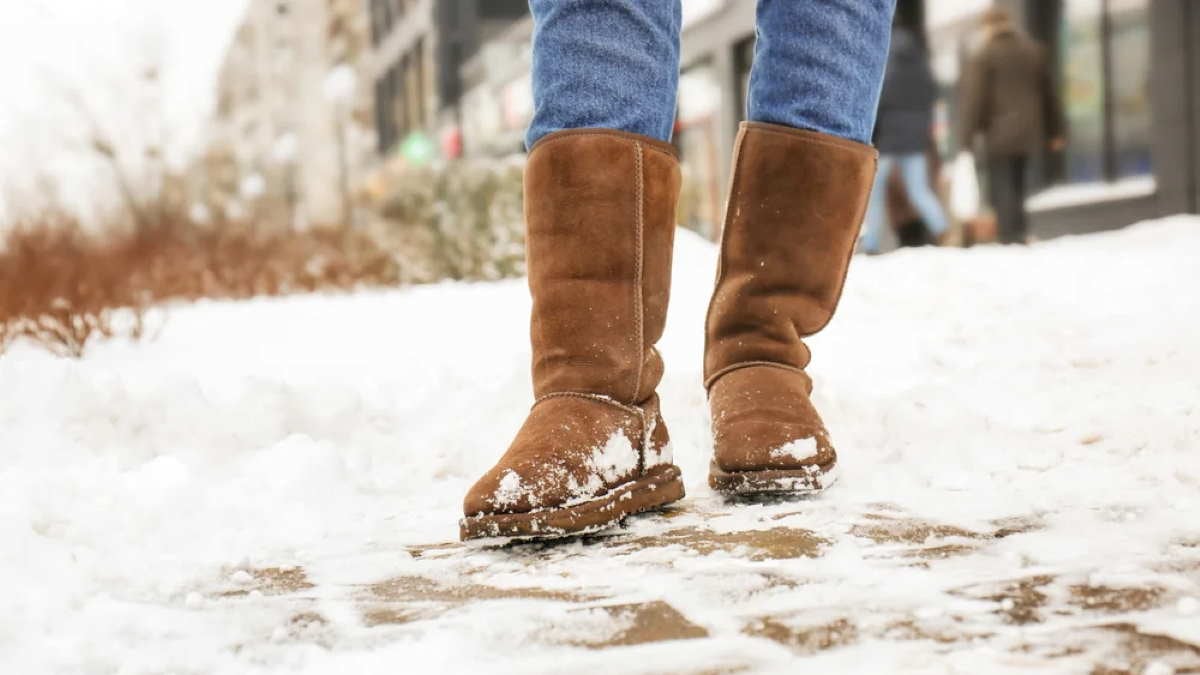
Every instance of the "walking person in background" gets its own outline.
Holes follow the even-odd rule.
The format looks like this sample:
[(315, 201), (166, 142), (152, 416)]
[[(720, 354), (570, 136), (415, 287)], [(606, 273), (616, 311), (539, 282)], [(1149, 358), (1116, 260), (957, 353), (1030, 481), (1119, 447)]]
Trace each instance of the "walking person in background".
[(982, 155), (988, 176), (990, 200), (996, 213), (999, 236), (1001, 243), (1027, 243), (1028, 231), (1024, 204), (1026, 195), (1026, 173), (1029, 157), (1040, 152), (1045, 145), (1057, 152), (1065, 147), (1065, 120), (1044, 50), (1040, 45), (1017, 30), (1008, 12), (1001, 8), (991, 8), (983, 16), (983, 41), (969, 59), (962, 79), (960, 135), (964, 148), (973, 148), (977, 136), (982, 136)]
[(887, 226), (887, 185), (893, 167), (898, 169), (909, 201), (934, 239), (940, 243), (948, 230), (949, 224), (946, 214), (930, 183), (927, 154), (933, 122), (933, 107), (937, 94), (936, 85), (923, 44), (910, 29), (897, 24), (892, 31), (891, 45), (873, 138), (877, 150), (880, 154), (878, 170), (871, 193), (861, 249), (868, 254), (880, 253), (883, 229)]
[[(526, 251), (532, 306), (533, 408), (506, 452), (467, 493), (460, 528), (463, 539), (557, 537), (602, 529), (629, 515), (679, 500), (684, 493), (656, 392), (664, 370), (656, 344), (664, 332), (681, 170), (670, 140), (675, 120), (680, 51), (681, 0), (532, 0), (534, 116), (526, 138), (530, 150), (525, 172)], [(708, 483), (722, 493), (816, 493), (832, 483), (837, 462), (831, 439), (812, 402), (805, 338), (821, 330), (833, 316), (864, 212), (878, 157), (870, 143), (889, 39), (895, 0), (758, 0), (757, 41), (748, 94), (748, 119), (738, 133), (717, 277), (705, 329), (704, 379), (711, 414), (713, 451)]]

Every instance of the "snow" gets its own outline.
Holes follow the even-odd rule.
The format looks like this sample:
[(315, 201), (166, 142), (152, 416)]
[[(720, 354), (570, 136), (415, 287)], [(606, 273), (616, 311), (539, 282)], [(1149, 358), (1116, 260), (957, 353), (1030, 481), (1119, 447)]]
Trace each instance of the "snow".
[(1157, 181), (1153, 175), (1132, 177), (1110, 182), (1093, 182), (1055, 186), (1041, 191), (1026, 199), (1026, 209), (1030, 211), (1047, 211), (1083, 205), (1143, 197), (1153, 195), (1157, 189)]
[(1200, 668), (1187, 645), (1200, 645), (1200, 460), (1200, 219), (1177, 217), (1107, 233), (1018, 247), (910, 250), (854, 261), (839, 316), (812, 344), (815, 397), (840, 452), (841, 482), (818, 499), (727, 504), (705, 485), (711, 449), (701, 377), (701, 330), (715, 263), (714, 247), (680, 231), (671, 312), (661, 349), (668, 363), (661, 404), (690, 494), (669, 514), (643, 517), (611, 535), (561, 545), (478, 550), (455, 542), (464, 491), (500, 456), (529, 408), (527, 294), (523, 280), (169, 307), (153, 341), (101, 343), (81, 361), (60, 360), (25, 344), (0, 357), (0, 664), (11, 673), (544, 672), (794, 672), (797, 657), (813, 672), (1088, 672), (1095, 664), (1138, 671)]
[(500, 481), (495, 494), (495, 500), (498, 505), (502, 506), (509, 506), (516, 505), (526, 493), (527, 489), (524, 485), (521, 476), (516, 472), (510, 469), (503, 476)]
[(777, 459), (784, 458), (788, 458), (800, 460), (815, 456), (819, 451), (817, 443), (815, 438), (804, 438), (794, 440), (782, 446), (772, 449), (768, 454), (773, 458)]
[(610, 435), (603, 445), (595, 449), (590, 457), (591, 473), (602, 478), (608, 483), (613, 483), (637, 468), (638, 456), (629, 438), (620, 430)]

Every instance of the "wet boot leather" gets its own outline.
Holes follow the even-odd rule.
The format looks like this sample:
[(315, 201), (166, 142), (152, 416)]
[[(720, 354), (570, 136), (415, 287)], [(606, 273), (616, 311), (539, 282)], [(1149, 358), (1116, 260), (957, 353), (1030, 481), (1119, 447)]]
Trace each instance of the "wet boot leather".
[(803, 340), (828, 324), (838, 303), (875, 172), (877, 153), (869, 146), (815, 132), (762, 123), (742, 123), (735, 148), (733, 178), (722, 238), (718, 276), (706, 323), (705, 380), (710, 407), (714, 446), (709, 483), (716, 489), (731, 493), (820, 491), (832, 483), (837, 456), (824, 424), (811, 401), (812, 383), (805, 371), (811, 356)]
[(531, 151), (524, 176), (528, 279), (533, 301), (531, 331), (535, 404), (504, 456), (467, 492), (460, 529), (462, 538), (550, 538), (603, 529), (627, 515), (657, 507), (683, 497), (683, 486), (672, 458), (655, 391), (663, 373), (663, 361), (654, 346), (663, 333), (667, 308), (676, 205), (680, 184), (679, 165), (670, 145), (639, 135), (607, 130), (569, 130), (545, 136)]

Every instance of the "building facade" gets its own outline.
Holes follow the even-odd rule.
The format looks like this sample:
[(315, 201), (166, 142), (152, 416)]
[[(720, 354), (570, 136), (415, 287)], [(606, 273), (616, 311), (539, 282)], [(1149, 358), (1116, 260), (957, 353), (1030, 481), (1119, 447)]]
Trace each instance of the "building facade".
[[(1035, 193), (1028, 202), (1034, 236), (1044, 237), (1114, 228), (1148, 218), (1200, 210), (1200, 4), (1192, 0), (995, 0), (1012, 11), (1022, 29), (1046, 45), (1069, 124), (1067, 151), (1039, 156), (1032, 178)], [(754, 42), (754, 2), (750, 0), (698, 0), (685, 17), (677, 140), (689, 180), (698, 187), (686, 216), (694, 228), (715, 237), (721, 217), (721, 189), (727, 182), (736, 126), (743, 116)], [(919, 30), (928, 44), (942, 96), (935, 111), (934, 141), (943, 157), (951, 157), (961, 144), (955, 136), (956, 90), (961, 64), (975, 42), (979, 15), (994, 3), (990, 0), (898, 0), (898, 20)]]
[(367, 48), (367, 23), (358, 0), (251, 0), (224, 59), (218, 78), (217, 107), (208, 155), (228, 157), (238, 180), (232, 194), (212, 195), (209, 200), (232, 217), (278, 215), (294, 227), (353, 221), (352, 188), (370, 156), (373, 133), (370, 111), (371, 98), (363, 77)]
[(1035, 232), (1046, 236), (1119, 227), (1130, 222), (1176, 213), (1200, 212), (1200, 4), (1190, 0), (1002, 0), (1029, 33), (1048, 46), (1069, 126), (1067, 150), (1059, 156), (1048, 153), (1042, 159), (1041, 184), (1047, 188), (1029, 201)]
[(477, 52), (462, 65), (463, 94), (461, 108), (463, 154), (472, 157), (498, 157), (524, 151), (524, 134), (533, 113), (531, 70), (533, 25), (531, 17), (526, 16), (499, 30), (483, 42)]
[[(978, 43), (979, 16), (995, 3), (1009, 8), (1023, 29), (1046, 45), (1070, 127), (1066, 152), (1038, 157), (1032, 172), (1031, 229), (1039, 237), (1107, 229), (1166, 214), (1200, 211), (1200, 4), (1194, 0), (898, 0), (897, 20), (913, 28), (926, 42), (941, 92), (931, 137), (942, 158), (952, 157), (962, 146), (956, 135), (958, 79), (968, 53)], [(413, 129), (449, 134), (441, 141), (448, 155), (494, 156), (520, 152), (523, 133), (533, 111), (529, 73), (532, 26), (525, 3), (441, 2), (437, 11), (432, 0), (372, 0), (383, 26), (383, 6), (401, 6), (409, 13), (393, 15), (391, 28), (378, 31), (374, 68), (380, 152), (388, 153)], [(681, 218), (684, 224), (712, 237), (718, 236), (737, 125), (743, 119), (755, 40), (755, 0), (689, 0), (684, 3), (681, 73), (675, 141), (681, 152), (685, 181)]]
[(377, 133), (376, 152), (382, 159), (398, 155), (411, 161), (420, 161), (432, 155), (455, 157), (461, 153), (463, 138), (466, 133), (461, 102), (464, 94), (463, 68), (479, 48), (528, 12), (526, 0), (368, 0), (372, 48), (369, 70), (374, 89), (374, 117)]

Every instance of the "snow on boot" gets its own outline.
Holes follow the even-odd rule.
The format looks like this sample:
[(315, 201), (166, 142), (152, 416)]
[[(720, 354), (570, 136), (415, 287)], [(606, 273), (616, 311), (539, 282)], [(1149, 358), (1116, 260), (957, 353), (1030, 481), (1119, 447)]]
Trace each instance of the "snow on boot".
[(705, 371), (714, 440), (709, 483), (716, 490), (735, 494), (765, 492), (818, 493), (833, 482), (837, 457), (823, 422), (811, 402), (812, 382), (804, 370), (811, 357), (802, 339), (821, 330), (830, 321), (838, 301), (875, 172), (877, 153), (869, 146), (815, 132), (770, 124), (748, 122), (741, 125), (734, 153), (734, 172), (722, 238), (718, 276), (706, 323)]
[(663, 362), (654, 346), (665, 328), (676, 205), (680, 183), (679, 167), (672, 146), (643, 136), (608, 130), (568, 130), (545, 136), (530, 152), (525, 175), (528, 279), (533, 301), (531, 331), (535, 404), (505, 455), (467, 492), (460, 529), (462, 539), (536, 539), (560, 537), (605, 529), (631, 514), (656, 508), (679, 499), (684, 495), (679, 469), (674, 465), (655, 390), (663, 374)]

